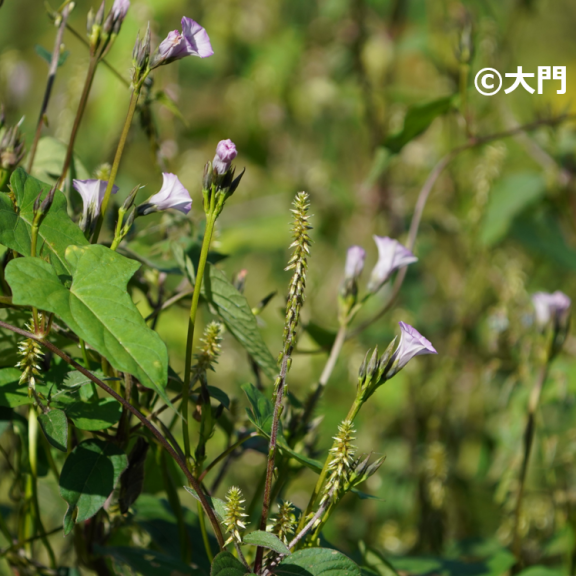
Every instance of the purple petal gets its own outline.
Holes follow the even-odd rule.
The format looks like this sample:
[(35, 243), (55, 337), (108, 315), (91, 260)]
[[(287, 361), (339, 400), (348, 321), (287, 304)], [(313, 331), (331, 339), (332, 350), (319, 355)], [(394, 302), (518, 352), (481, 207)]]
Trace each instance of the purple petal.
[(190, 18), (184, 16), (181, 21), (182, 29), (182, 35), (185, 39), (188, 45), (188, 54), (197, 56), (204, 58), (211, 56), (214, 54), (209, 37), (205, 29), (199, 24)]

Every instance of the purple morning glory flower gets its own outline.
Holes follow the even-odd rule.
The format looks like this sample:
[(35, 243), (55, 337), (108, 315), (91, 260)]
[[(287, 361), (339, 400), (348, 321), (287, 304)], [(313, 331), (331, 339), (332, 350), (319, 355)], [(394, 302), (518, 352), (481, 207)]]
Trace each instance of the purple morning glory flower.
[[(92, 222), (93, 223), (99, 215), (101, 206), (108, 183), (107, 181), (93, 179), (85, 180), (75, 180), (73, 182), (73, 186), (81, 196), (83, 201), (83, 214), (79, 225), (84, 232)], [(112, 189), (112, 194), (116, 194), (120, 188), (114, 185)]]
[(565, 294), (560, 291), (556, 291), (553, 293), (538, 292), (532, 295), (532, 302), (534, 306), (536, 323), (541, 329), (552, 321), (556, 325), (560, 325), (565, 324), (570, 313), (571, 303), (571, 299)]
[(130, 6), (130, 0), (115, 0), (111, 10), (114, 20), (124, 20)]
[(372, 272), (370, 281), (368, 285), (368, 291), (374, 293), (385, 283), (387, 282), (393, 273), (399, 269), (419, 260), (413, 255), (411, 251), (396, 240), (388, 237), (373, 236), (377, 245), (379, 256), (378, 261)]
[(391, 359), (392, 366), (387, 378), (390, 378), (397, 373), (414, 357), (420, 355), (437, 354), (437, 352), (431, 343), (414, 328), (403, 322), (399, 322), (401, 330), (401, 338), (398, 346)]
[(191, 18), (183, 17), (181, 22), (182, 28), (182, 33), (177, 30), (171, 31), (158, 47), (157, 52), (151, 63), (151, 68), (166, 64), (190, 55), (206, 58), (214, 54), (209, 37), (205, 29)]
[(363, 269), (366, 253), (364, 249), (359, 246), (353, 246), (348, 249), (345, 267), (345, 278), (355, 280), (359, 277)]
[(215, 172), (221, 175), (225, 174), (229, 170), (231, 163), (237, 156), (237, 152), (235, 144), (229, 139), (218, 142), (216, 153), (212, 163), (213, 168)]
[(167, 173), (163, 173), (163, 184), (160, 191), (148, 199), (145, 204), (141, 205), (138, 209), (138, 215), (145, 215), (157, 211), (163, 211), (169, 209), (175, 209), (187, 215), (191, 210), (192, 200), (188, 191), (182, 184), (175, 174)]

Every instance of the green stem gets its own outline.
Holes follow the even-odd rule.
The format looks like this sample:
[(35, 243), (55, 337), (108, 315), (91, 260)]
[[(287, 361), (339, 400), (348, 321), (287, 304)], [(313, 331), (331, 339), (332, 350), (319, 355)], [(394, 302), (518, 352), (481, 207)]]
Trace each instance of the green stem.
[(118, 394), (109, 386), (49, 341), (27, 331), (0, 320), (0, 327), (11, 331), (23, 337), (32, 339), (51, 351), (92, 381), (108, 394), (114, 398), (136, 417), (153, 435), (158, 443), (163, 446), (170, 455), (176, 462), (186, 477), (191, 487), (196, 491), (211, 524), (221, 550), (224, 549), (224, 539), (220, 525), (212, 508), (200, 484), (190, 471), (187, 464), (161, 433), (140, 411)]
[[(100, 60), (121, 82), (126, 88), (130, 88), (130, 83), (127, 79), (123, 77), (121, 73), (104, 58)], [(90, 49), (90, 45), (86, 39), (72, 27), (67, 23), (66, 27), (80, 42), (84, 44), (86, 48)]]
[(43, 100), (37, 123), (36, 131), (29, 155), (27, 168), (27, 172), (31, 173), (37, 148), (41, 135), (43, 126), (45, 122), (46, 114), (56, 76), (60, 54), (60, 49), (62, 42), (65, 28), (67, 24), (68, 17), (72, 9), (72, 5), (67, 5), (61, 13), (61, 20), (55, 41), (50, 64), (47, 82)]
[(203, 542), (205, 549), (206, 553), (210, 563), (212, 563), (214, 558), (211, 548), (206, 527), (204, 512), (202, 506), (198, 500), (197, 503), (197, 509), (200, 527), (202, 535)]
[(180, 541), (181, 554), (181, 558), (184, 563), (189, 563), (191, 558), (187, 530), (185, 522), (183, 509), (172, 477), (170, 474), (167, 461), (165, 455), (165, 451), (159, 447), (158, 454), (160, 458), (160, 462), (165, 489), (171, 507), (177, 520), (178, 529)]
[(213, 201), (206, 218), (206, 227), (197, 271), (196, 272), (196, 278), (190, 311), (186, 346), (185, 369), (185, 374), (182, 387), (182, 394), (181, 411), (183, 419), (182, 427), (183, 431), (184, 450), (186, 458), (186, 462), (189, 463), (191, 453), (190, 444), (188, 420), (188, 403), (189, 397), (192, 362), (192, 354), (195, 326), (197, 312), (205, 267), (207, 260), (216, 218), (214, 212)]
[(68, 145), (62, 172), (57, 184), (57, 188), (60, 189), (65, 179), (71, 164), (73, 156), (75, 142), (82, 118), (84, 114), (98, 63), (98, 59), (95, 55), (90, 57), (88, 70), (78, 107)]
[(106, 213), (112, 191), (119, 167), (122, 156), (135, 112), (141, 89), (145, 76), (140, 83), (134, 87), (131, 97), (129, 107), (123, 129), (120, 138), (112, 166), (108, 183), (101, 206), (100, 212), (92, 240), (93, 244), (97, 243), (98, 239)]
[(33, 533), (29, 535), (33, 537), (38, 528), (43, 535), (41, 540), (45, 547), (50, 559), (50, 567), (56, 570), (56, 559), (50, 543), (45, 535), (46, 531), (43, 526), (41, 519), (37, 488), (37, 450), (38, 428), (38, 418), (36, 408), (31, 406), (29, 412), (28, 424), (29, 446), (29, 456), (30, 472), (29, 483), (31, 502), (31, 508), (29, 512), (32, 521)]
[(547, 362), (541, 369), (538, 377), (531, 391), (529, 399), (527, 415), (527, 421), (524, 433), (524, 450), (519, 481), (519, 486), (514, 515), (513, 540), (513, 551), (519, 564), (522, 560), (521, 537), (519, 531), (519, 527), (528, 466), (532, 448), (535, 432), (535, 417), (539, 402), (542, 389), (548, 375), (549, 362)]
[(206, 475), (211, 469), (235, 450), (246, 441), (251, 438), (257, 437), (260, 434), (257, 432), (252, 432), (239, 440), (230, 446), (209, 464), (204, 470), (198, 477), (198, 481), (202, 482)]
[[(31, 257), (35, 257), (36, 255), (37, 242), (39, 227), (36, 216), (35, 215), (33, 222), (31, 230), (31, 247), (30, 251)], [(32, 307), (33, 316), (34, 322), (35, 332), (38, 333), (39, 329), (39, 318), (38, 311), (36, 307)]]
[(113, 240), (110, 249), (116, 252), (116, 250), (123, 238), (122, 233), (123, 218), (124, 218), (125, 211), (122, 207), (118, 213), (118, 219)]

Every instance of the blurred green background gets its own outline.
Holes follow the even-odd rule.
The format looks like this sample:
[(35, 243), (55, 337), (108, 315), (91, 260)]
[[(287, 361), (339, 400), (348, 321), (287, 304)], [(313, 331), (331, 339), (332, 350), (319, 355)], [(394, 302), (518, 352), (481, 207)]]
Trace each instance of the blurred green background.
[[(176, 173), (193, 195), (193, 235), (202, 227), (200, 182), (204, 163), (212, 158), (217, 141), (230, 137), (240, 150), (235, 165), (247, 168), (244, 180), (219, 221), (216, 249), (229, 257), (220, 264), (230, 276), (247, 269), (246, 296), (253, 306), (273, 290), (279, 293), (261, 315), (263, 332), (274, 355), (280, 350), (290, 228), (290, 203), (299, 189), (311, 194), (314, 231), (304, 319), (332, 332), (337, 329), (337, 298), (347, 248), (356, 243), (368, 250), (366, 278), (377, 257), (372, 234), (406, 240), (417, 196), (428, 174), (445, 153), (466, 141), (466, 134), (487, 135), (552, 115), (576, 111), (576, 4), (571, 0), (135, 0), (108, 60), (128, 79), (135, 34), (150, 22), (155, 46), (186, 15), (200, 22), (209, 33), (216, 55), (204, 61), (193, 57), (155, 71), (153, 91), (165, 91), (182, 115), (158, 102), (152, 105), (159, 147), (155, 154), (144, 130), (135, 121), (118, 178), (120, 200), (137, 184), (145, 185), (140, 201), (159, 190), (162, 170)], [(426, 206), (415, 250), (420, 262), (410, 267), (396, 307), (345, 345), (318, 413), (322, 415), (320, 450), (326, 448), (353, 399), (357, 370), (368, 347), (388, 345), (401, 319), (413, 325), (433, 342), (440, 355), (417, 359), (376, 394), (359, 416), (357, 444), (360, 451), (386, 455), (386, 462), (365, 488), (380, 500), (360, 501), (350, 495), (325, 530), (326, 538), (353, 554), (359, 538), (389, 554), (453, 554), (508, 545), (527, 398), (535, 376), (530, 293), (560, 289), (576, 298), (576, 169), (574, 124), (567, 122), (465, 151), (453, 161), (439, 179)], [(538, 417), (539, 430), (531, 464), (523, 523), (526, 551), (531, 561), (561, 566), (567, 575), (576, 557), (576, 340), (571, 336), (549, 375)], [(10, 124), (25, 116), (23, 126), (30, 144), (44, 91), (47, 66), (34, 47), (52, 48), (55, 32), (39, 0), (5, 0), (0, 10), (0, 97)], [(128, 105), (129, 91), (110, 71), (100, 65), (75, 150), (87, 173), (93, 174), (103, 162), (111, 162)], [(67, 143), (86, 71), (88, 52), (71, 34), (65, 34), (65, 49), (71, 52), (58, 73), (44, 134)], [(545, 83), (544, 94), (531, 95), (521, 89), (484, 98), (473, 89), (474, 74), (488, 65), (501, 72), (536, 72), (541, 65), (567, 66), (567, 94), (556, 95), (557, 82)], [(395, 155), (384, 147), (387, 137), (401, 131), (409, 107), (453, 94), (451, 109)], [(253, 379), (245, 354), (228, 334), (213, 382), (238, 400), (235, 409), (242, 414), (247, 403), (238, 385)], [(327, 356), (321, 342), (302, 332), (289, 380), (290, 390), (302, 399), (318, 378)], [(168, 232), (178, 215), (157, 215), (140, 224), (130, 246), (169, 262)], [(182, 371), (186, 323), (185, 307), (170, 309), (157, 324), (176, 368)], [(235, 482), (251, 497), (264, 459), (250, 451), (233, 464), (217, 495)], [(458, 45), (470, 24), (472, 55), (467, 93), (467, 127), (463, 121)], [(287, 496), (301, 507), (315, 478), (306, 472)], [(79, 0), (69, 22), (83, 34), (90, 2)], [(58, 523), (66, 505), (44, 485), (46, 503)], [(360, 314), (357, 324), (375, 314), (387, 300), (386, 289)], [(40, 156), (36, 168), (49, 173), (50, 157)], [(142, 293), (134, 293), (144, 312), (150, 309)], [(175, 287), (182, 278), (170, 274), (168, 284)], [(211, 456), (223, 445), (216, 438)]]

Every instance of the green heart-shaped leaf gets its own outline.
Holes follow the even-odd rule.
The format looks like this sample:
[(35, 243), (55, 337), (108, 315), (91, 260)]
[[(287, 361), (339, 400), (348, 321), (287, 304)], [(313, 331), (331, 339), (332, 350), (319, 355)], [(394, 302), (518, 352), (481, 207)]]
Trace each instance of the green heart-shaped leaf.
[(72, 273), (73, 280), (69, 290), (63, 283), (51, 265), (38, 258), (19, 258), (10, 262), (6, 268), (6, 279), (12, 289), (14, 303), (31, 306), (57, 314), (82, 339), (106, 358), (115, 369), (135, 375), (145, 387), (153, 388), (166, 403), (171, 404), (166, 393), (168, 357), (166, 346), (159, 336), (147, 326), (126, 289), (127, 283), (139, 267), (138, 263), (124, 257), (101, 245), (71, 246), (66, 250), (66, 259)]

